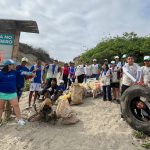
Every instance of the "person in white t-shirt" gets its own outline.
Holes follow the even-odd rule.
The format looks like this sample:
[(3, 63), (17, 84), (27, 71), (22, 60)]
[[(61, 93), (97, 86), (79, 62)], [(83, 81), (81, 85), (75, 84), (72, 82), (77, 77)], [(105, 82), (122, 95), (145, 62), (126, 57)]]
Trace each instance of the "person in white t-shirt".
[(98, 80), (100, 73), (100, 66), (101, 65), (97, 64), (97, 60), (95, 59), (93, 59), (92, 70), (92, 78), (96, 78)]
[(111, 92), (110, 79), (111, 76), (110, 71), (110, 70), (107, 64), (103, 64), (102, 69), (103, 67), (101, 74), (101, 79), (103, 91), (103, 100), (106, 101), (108, 97), (109, 102), (110, 101), (112, 100)]
[(90, 62), (87, 62), (84, 68), (85, 70), (85, 76), (86, 80), (90, 78), (91, 78), (92, 74), (92, 66), (88, 63)]
[(118, 72), (120, 72), (120, 68), (119, 70), (115, 63), (115, 61), (111, 61), (111, 66), (110, 70), (111, 74), (111, 86), (113, 94), (113, 100), (117, 100), (118, 101), (119, 100), (119, 96), (120, 90), (119, 91), (120, 83), (120, 78), (118, 76)]
[(127, 58), (127, 63), (124, 65), (122, 69), (123, 69), (122, 85), (121, 90), (121, 94), (123, 94), (125, 90), (134, 84), (140, 81), (141, 71), (141, 69), (139, 65), (135, 63), (134, 64), (134, 59), (132, 55), (129, 55)]
[(79, 64), (76, 68), (76, 70), (75, 75), (78, 82), (79, 83), (83, 83), (85, 75), (84, 65), (82, 63), (80, 66)]
[(146, 86), (150, 87), (150, 56), (145, 56), (144, 58), (144, 62), (145, 66), (144, 65), (141, 69), (142, 74), (141, 77), (141, 82)]
[(114, 58), (115, 60), (116, 66), (121, 69), (122, 65), (121, 61), (119, 61), (119, 56), (115, 56)]

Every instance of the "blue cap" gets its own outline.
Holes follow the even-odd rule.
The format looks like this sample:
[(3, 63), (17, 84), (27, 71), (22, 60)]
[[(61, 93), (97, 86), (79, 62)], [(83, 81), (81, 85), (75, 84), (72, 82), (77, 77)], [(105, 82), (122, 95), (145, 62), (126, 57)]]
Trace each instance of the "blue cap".
[(4, 66), (10, 65), (14, 65), (15, 63), (16, 62), (11, 59), (6, 59), (8, 60), (5, 60), (3, 64), (4, 64)]

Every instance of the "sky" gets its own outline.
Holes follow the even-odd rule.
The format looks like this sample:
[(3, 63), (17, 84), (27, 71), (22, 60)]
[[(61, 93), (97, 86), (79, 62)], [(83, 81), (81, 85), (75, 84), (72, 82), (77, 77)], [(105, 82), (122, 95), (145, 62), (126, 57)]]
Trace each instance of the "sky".
[(0, 0), (0, 19), (9, 19), (32, 20), (37, 21), (38, 26), (40, 34), (21, 33), (20, 41), (31, 45), (36, 48), (41, 47), (49, 53), (51, 57), (59, 60), (67, 62), (84, 52), (88, 49), (95, 47), (97, 44), (103, 38), (110, 36), (122, 35), (125, 32), (134, 32), (140, 35), (150, 35), (150, 0)]

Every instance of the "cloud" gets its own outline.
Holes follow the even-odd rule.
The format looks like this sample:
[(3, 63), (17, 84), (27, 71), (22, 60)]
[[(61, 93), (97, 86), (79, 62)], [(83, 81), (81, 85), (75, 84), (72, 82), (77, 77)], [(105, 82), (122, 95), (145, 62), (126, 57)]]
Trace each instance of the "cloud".
[(109, 35), (109, 34), (113, 36), (120, 35), (124, 32), (135, 32), (141, 35), (146, 35), (150, 33), (150, 1), (148, 0), (143, 1), (139, 0), (129, 0), (131, 1), (123, 0), (82, 0), (78, 1), (70, 0), (24, 0), (25, 1), (17, 0), (14, 1), (10, 0), (1, 0), (0, 3), (1, 10), (0, 13), (1, 18), (20, 19), (24, 20), (28, 19), (37, 21), (40, 30), (40, 34), (33, 34), (21, 33), (21, 42), (27, 43), (32, 45), (35, 47), (41, 47), (48, 51), (52, 57), (65, 61), (68, 61), (79, 55), (83, 52), (88, 48), (92, 48), (104, 37)]

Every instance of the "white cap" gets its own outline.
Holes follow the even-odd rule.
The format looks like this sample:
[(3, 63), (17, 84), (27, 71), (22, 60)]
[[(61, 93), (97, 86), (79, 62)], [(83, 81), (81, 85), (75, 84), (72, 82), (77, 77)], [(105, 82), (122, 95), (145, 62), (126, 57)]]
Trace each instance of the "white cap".
[(127, 54), (125, 54), (121, 57), (124, 58), (128, 57), (127, 56)]
[(59, 83), (64, 83), (64, 81), (63, 80), (59, 80)]
[(111, 64), (115, 64), (115, 61), (111, 61)]
[(98, 60), (94, 59), (93, 58), (93, 62)]
[(27, 62), (28, 62), (28, 58), (24, 57), (23, 57), (21, 61), (24, 62), (22, 61)]
[(119, 56), (116, 56), (113, 58), (118, 59), (119, 59)]
[(148, 60), (149, 62), (150, 60), (150, 56), (144, 56), (144, 61)]

